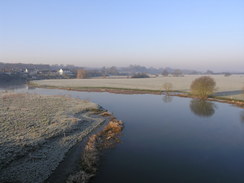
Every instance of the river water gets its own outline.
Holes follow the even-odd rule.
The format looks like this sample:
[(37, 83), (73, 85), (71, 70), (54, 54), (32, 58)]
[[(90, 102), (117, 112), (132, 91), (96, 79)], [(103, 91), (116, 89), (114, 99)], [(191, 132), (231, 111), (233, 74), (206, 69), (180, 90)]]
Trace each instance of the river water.
[(244, 168), (244, 120), (243, 109), (228, 104), (213, 102), (204, 102), (188, 98), (172, 97), (168, 97), (160, 95), (138, 94), (133, 95), (89, 92), (81, 92), (50, 89), (35, 89), (22, 88), (14, 90), (17, 92), (26, 92), (50, 95), (67, 95), (78, 98), (89, 100), (99, 104), (114, 114), (119, 119), (126, 123), (121, 138), (121, 142), (114, 148), (108, 151), (103, 155), (97, 176), (91, 181), (94, 183), (120, 183), (131, 182), (146, 183), (150, 182), (157, 183), (226, 183), (244, 183), (244, 178), (243, 174)]

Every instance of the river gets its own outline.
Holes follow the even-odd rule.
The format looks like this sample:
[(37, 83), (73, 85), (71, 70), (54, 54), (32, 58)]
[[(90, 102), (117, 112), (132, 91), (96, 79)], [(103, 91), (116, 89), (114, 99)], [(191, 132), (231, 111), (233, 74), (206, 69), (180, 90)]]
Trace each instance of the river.
[(49, 95), (67, 95), (78, 98), (89, 100), (99, 104), (114, 114), (118, 119), (123, 121), (125, 125), (121, 138), (121, 142), (114, 148), (108, 151), (103, 155), (97, 176), (91, 181), (94, 183), (120, 183), (131, 182), (146, 183), (151, 182), (156, 183), (160, 183), (164, 182), (169, 183), (228, 183), (232, 182), (237, 183), (244, 183), (244, 178), (243, 174), (244, 166), (244, 120), (243, 109), (225, 103), (209, 102), (204, 102), (188, 98), (170, 97), (160, 95), (142, 94), (136, 94), (132, 95), (91, 92), (81, 92), (52, 89), (29, 89), (25, 87), (13, 90), (17, 92), (25, 92)]

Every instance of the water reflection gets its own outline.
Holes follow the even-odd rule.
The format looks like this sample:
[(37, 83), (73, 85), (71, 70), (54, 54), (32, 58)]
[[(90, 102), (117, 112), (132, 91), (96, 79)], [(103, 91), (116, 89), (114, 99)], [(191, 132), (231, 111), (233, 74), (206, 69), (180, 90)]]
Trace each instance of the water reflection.
[(0, 90), (9, 90), (22, 89), (24, 88), (29, 89), (26, 87), (28, 87), (25, 83), (21, 82), (12, 82), (4, 83), (0, 82)]
[(212, 116), (215, 112), (216, 105), (214, 103), (203, 100), (196, 99), (192, 99), (190, 103), (190, 108), (193, 113), (201, 117), (208, 117)]
[(244, 111), (241, 111), (240, 115), (240, 119), (243, 124), (244, 122)]
[(162, 99), (164, 103), (168, 103), (172, 102), (173, 97), (168, 95), (164, 95), (162, 98)]

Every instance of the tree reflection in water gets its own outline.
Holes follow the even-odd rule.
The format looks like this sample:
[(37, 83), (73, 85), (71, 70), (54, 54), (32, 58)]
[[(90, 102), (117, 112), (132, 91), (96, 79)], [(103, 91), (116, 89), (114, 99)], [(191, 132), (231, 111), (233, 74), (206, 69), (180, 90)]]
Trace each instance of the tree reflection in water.
[(216, 105), (214, 103), (203, 100), (197, 99), (192, 99), (190, 103), (190, 108), (193, 113), (201, 117), (208, 117), (212, 116), (215, 112)]
[(240, 115), (240, 119), (243, 124), (244, 122), (244, 111), (241, 111)]
[(172, 102), (172, 98), (173, 100), (172, 96), (166, 95), (165, 94), (162, 98), (162, 99), (164, 103), (168, 103)]

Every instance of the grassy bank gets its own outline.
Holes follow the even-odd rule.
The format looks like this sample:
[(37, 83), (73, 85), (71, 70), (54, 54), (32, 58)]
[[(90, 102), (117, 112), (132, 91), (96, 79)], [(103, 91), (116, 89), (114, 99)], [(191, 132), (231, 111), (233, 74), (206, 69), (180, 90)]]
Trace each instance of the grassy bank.
[[(132, 79), (133, 78), (123, 79), (72, 79), (50, 80), (45, 80), (33, 81), (32, 83), (39, 86), (60, 87), (75, 89), (88, 89), (92, 88), (109, 89), (141, 90), (154, 91), (160, 91), (164, 90), (163, 83), (171, 83), (172, 85), (171, 90), (177, 91), (181, 91), (185, 92), (189, 91), (192, 81), (201, 75), (186, 75), (183, 77), (162, 77), (162, 76), (154, 78), (150, 78)], [(234, 97), (239, 95), (241, 90), (243, 90), (244, 84), (244, 75), (233, 75), (226, 77), (223, 75), (210, 75), (216, 82), (216, 92), (218, 95), (222, 95), (230, 97)]]
[(70, 175), (66, 182), (67, 183), (87, 183), (96, 174), (99, 162), (100, 157), (103, 151), (116, 145), (120, 140), (119, 141), (119, 136), (121, 133), (123, 129), (123, 124), (122, 122), (115, 119), (112, 116), (109, 122), (102, 131), (90, 137), (86, 145), (83, 153), (81, 162), (80, 171), (77, 172), (72, 175)]
[[(30, 86), (46, 88), (54, 88), (70, 90), (81, 91), (106, 92), (116, 93), (131, 94), (160, 94), (163, 92), (167, 93), (163, 87), (164, 83), (171, 83), (172, 87), (170, 91), (170, 95), (185, 97), (192, 97), (190, 93), (190, 86), (193, 80), (200, 76), (198, 75), (187, 75), (184, 77), (161, 77), (153, 78), (131, 79), (80, 79), (58, 80), (43, 80), (31, 82)], [(244, 86), (244, 75), (233, 75), (226, 77), (223, 75), (214, 75), (210, 77), (212, 77), (216, 82), (217, 87), (214, 94), (210, 99), (223, 102), (236, 104), (239, 106), (243, 106), (244, 96), (243, 88)]]
[(43, 96), (31, 94), (19, 94), (7, 92), (1, 92), (0, 95), (0, 182), (36, 182), (34, 183), (43, 182), (57, 166), (64, 157), (66, 152), (74, 145), (81, 140), (94, 129), (104, 122), (104, 117), (99, 114), (106, 112), (101, 107), (96, 104), (90, 102), (63, 96)]

